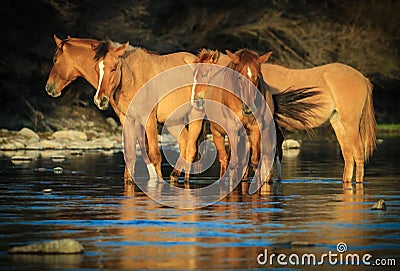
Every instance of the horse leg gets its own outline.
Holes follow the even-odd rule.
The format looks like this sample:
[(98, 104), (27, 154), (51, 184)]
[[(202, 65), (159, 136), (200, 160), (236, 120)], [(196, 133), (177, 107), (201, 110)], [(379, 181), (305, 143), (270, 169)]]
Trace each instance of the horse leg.
[(282, 180), (282, 167), (281, 163), (283, 155), (282, 145), (284, 140), (284, 135), (282, 130), (275, 121), (276, 133), (276, 149), (275, 162), (277, 170), (278, 178), (278, 180)]
[[(248, 177), (249, 166), (246, 163), (245, 165), (246, 158), (244, 162), (243, 160), (244, 163), (243, 164), (244, 170), (243, 179), (247, 179)], [(247, 141), (245, 147), (245, 152), (246, 154), (250, 152), (250, 142)]]
[[(258, 169), (258, 165), (260, 160), (260, 134), (258, 126), (254, 126), (256, 127), (251, 127), (249, 135), (250, 146), (251, 152), (251, 159), (250, 159), (255, 176), (259, 176), (259, 174), (256, 174)], [(260, 179), (256, 180), (258, 182), (259, 180)]]
[(124, 180), (126, 184), (133, 184), (135, 166), (136, 158), (136, 143), (137, 137), (136, 133), (135, 124), (136, 120), (135, 122), (134, 120), (129, 122), (125, 125), (123, 130), (124, 146), (125, 169), (124, 174)]
[(330, 122), (334, 130), (341, 149), (344, 160), (345, 165), (344, 166), (343, 176), (342, 178), (343, 182), (351, 182), (353, 174), (354, 164), (354, 160), (352, 147), (348, 142), (349, 139), (344, 126), (340, 118), (339, 117), (337, 112), (336, 111), (330, 119)]
[(211, 123), (210, 126), (211, 126), (211, 130), (213, 137), (213, 141), (218, 153), (218, 157), (220, 165), (220, 179), (225, 174), (227, 167), (229, 158), (225, 147), (225, 135), (216, 130), (215, 124)]
[(356, 183), (361, 183), (363, 182), (364, 170), (364, 151), (363, 144), (359, 130), (359, 126), (357, 125), (349, 125), (345, 123), (344, 125), (347, 132), (347, 139), (352, 148), (352, 152), (353, 158), (356, 164)]
[(157, 130), (157, 122), (155, 116), (155, 111), (153, 110), (147, 122), (146, 127), (146, 132), (148, 144), (147, 143), (148, 149), (148, 156), (150, 161), (153, 165), (157, 174), (161, 179), (162, 177), (161, 164), (162, 161), (160, 149), (158, 145)]
[[(245, 129), (242, 123), (238, 119), (227, 122), (226, 130), (228, 135), (230, 149), (229, 172), (229, 178), (231, 186), (235, 184), (242, 179), (244, 171), (243, 165), (247, 166), (247, 153), (243, 153), (249, 148), (246, 145), (247, 134)], [(251, 141), (250, 143), (250, 148), (253, 148)], [(242, 160), (239, 160), (239, 153), (240, 155)]]
[(188, 135), (186, 149), (186, 154), (185, 158), (186, 162), (185, 173), (185, 181), (189, 180), (190, 176), (191, 167), (191, 163), (194, 161), (197, 151), (197, 140), (202, 129), (203, 120), (202, 119), (200, 120), (196, 120), (189, 123), (188, 130)]
[(170, 175), (170, 180), (174, 182), (175, 181), (177, 181), (181, 173), (181, 171), (185, 168), (186, 160), (185, 162), (186, 145), (188, 134), (188, 132), (186, 128), (181, 126), (167, 126), (168, 131), (173, 137), (177, 139), (178, 144), (180, 152), (180, 154)]

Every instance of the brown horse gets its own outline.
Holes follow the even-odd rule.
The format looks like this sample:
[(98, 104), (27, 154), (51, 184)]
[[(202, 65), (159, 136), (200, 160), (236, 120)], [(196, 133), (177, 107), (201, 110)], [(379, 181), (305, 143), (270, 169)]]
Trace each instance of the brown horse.
[[(87, 80), (94, 88), (98, 88), (98, 83), (100, 75), (97, 63), (92, 59), (95, 57), (95, 53), (94, 49), (100, 44), (100, 41), (90, 39), (72, 38), (68, 36), (68, 38), (64, 40), (59, 39), (55, 34), (54, 36), (54, 40), (56, 44), (56, 50), (53, 59), (53, 66), (50, 72), (45, 88), (48, 94), (54, 97), (60, 96), (63, 89), (78, 77), (81, 77)], [(115, 103), (113, 108), (121, 122), (122, 125), (125, 117), (115, 105)], [(143, 137), (138, 139), (142, 152), (146, 150)], [(151, 171), (150, 162), (148, 159), (144, 159), (149, 169), (149, 174), (153, 177), (156, 173)], [(127, 180), (132, 179), (127, 168), (124, 173), (124, 179)], [(121, 44), (114, 43), (116, 47)]]
[[(174, 91), (170, 94), (165, 94), (164, 86), (158, 85), (145, 94), (141, 102), (131, 105), (133, 98), (137, 101), (141, 99), (136, 93), (146, 84), (150, 84), (150, 79), (162, 73), (179, 65), (187, 64), (187, 59), (193, 57), (188, 53), (178, 53), (162, 56), (151, 53), (139, 48), (125, 55), (126, 45), (115, 48), (109, 43), (104, 42), (97, 47), (96, 58), (99, 64), (102, 76), (96, 96), (97, 104), (102, 105), (104, 100), (113, 102), (114, 93), (119, 108), (130, 116), (129, 120), (135, 128), (138, 125), (145, 126), (146, 134), (148, 140), (149, 154), (150, 161), (157, 166), (161, 165), (160, 153), (157, 138), (157, 122), (164, 123), (168, 120), (165, 126), (169, 132), (177, 138), (181, 154), (171, 175), (171, 180), (175, 181), (180, 174), (181, 169), (185, 169), (185, 180), (189, 180), (190, 168), (190, 163), (186, 163), (186, 146), (191, 144), (188, 139), (195, 143), (202, 127), (203, 112), (194, 108), (190, 104), (190, 86), (184, 86)], [(154, 107), (149, 115), (140, 111), (145, 107)], [(187, 117), (188, 121), (187, 129), (181, 125)], [(125, 157), (127, 163), (132, 164), (133, 158)], [(127, 155), (132, 146), (125, 145)], [(128, 114), (128, 109), (136, 112)], [(124, 130), (134, 135), (134, 131)], [(173, 112), (179, 108), (179, 113)], [(186, 71), (191, 71), (188, 66)]]
[[(351, 182), (353, 174), (354, 162), (356, 163), (356, 182), (362, 182), (364, 173), (364, 162), (370, 158), (376, 145), (376, 123), (374, 113), (372, 90), (372, 83), (358, 71), (351, 67), (340, 63), (334, 63), (307, 69), (290, 69), (277, 65), (265, 63), (261, 65), (261, 71), (264, 79), (268, 84), (273, 95), (285, 92), (290, 88), (297, 89), (314, 86), (320, 91), (320, 95), (312, 95), (306, 101), (320, 105), (318, 109), (309, 114), (307, 125), (294, 118), (296, 110), (289, 117), (282, 115), (275, 118), (279, 125), (284, 128), (300, 130), (318, 127), (329, 120), (334, 130), (341, 149), (345, 164), (342, 178), (343, 182)], [(225, 66), (231, 61), (227, 55), (221, 54), (216, 64)]]
[[(99, 61), (95, 60), (96, 55), (108, 49), (108, 43), (106, 47), (103, 42), (97, 40), (74, 38), (69, 37), (63, 41), (54, 35), (54, 39), (57, 46), (53, 61), (53, 66), (51, 71), (45, 88), (49, 95), (56, 97), (61, 95), (61, 91), (69, 84), (78, 77), (82, 77), (88, 81), (95, 89), (99, 89), (100, 73)], [(167, 63), (169, 62), (173, 63), (180, 62), (176, 65), (183, 65), (195, 58), (195, 56), (189, 53), (178, 53), (163, 57), (163, 61)], [(113, 99), (110, 101), (114, 110), (119, 118), (122, 125), (124, 125), (126, 109), (129, 103), (124, 103), (123, 98), (117, 100), (117, 104)], [(101, 95), (101, 98), (96, 91), (95, 102), (101, 109), (105, 109), (108, 104), (109, 98)], [(152, 177), (156, 174), (153, 170), (154, 167), (149, 160), (145, 159)], [(146, 153), (144, 139), (138, 138), (142, 153)], [(128, 47), (124, 49), (127, 53), (133, 51), (146, 53), (138, 48)], [(129, 171), (125, 170), (124, 177), (125, 181), (131, 181), (132, 176), (130, 176)], [(184, 141), (187, 136), (187, 130), (182, 130), (181, 136), (180, 140)], [(144, 127), (137, 125), (137, 135), (143, 134), (139, 131)], [(174, 137), (179, 137), (179, 130), (173, 130)], [(162, 107), (158, 106), (159, 109), (164, 109), (168, 113), (168, 102), (166, 107)], [(156, 165), (157, 174), (161, 174), (160, 166)], [(140, 68), (140, 61), (137, 67), (135, 68)], [(113, 43), (115, 47), (119, 43)], [(175, 174), (179, 177), (179, 172)], [(132, 168), (130, 173), (134, 172)], [(181, 145), (186, 146), (182, 142)]]
[[(319, 91), (314, 90), (310, 87), (301, 89), (290, 89), (278, 94), (272, 95), (261, 74), (260, 67), (262, 61), (266, 61), (271, 53), (268, 53), (260, 57), (254, 51), (246, 50), (241, 50), (233, 54), (228, 51), (227, 52), (231, 61), (227, 66), (240, 72), (248, 82), (258, 87), (265, 100), (268, 107), (275, 119), (284, 116), (302, 123), (302, 129), (310, 130), (308, 120), (310, 113), (320, 106), (303, 101), (308, 98), (319, 94)], [(244, 125), (253, 125), (252, 129), (247, 129), (250, 139), (250, 145), (252, 149), (252, 164), (254, 170), (259, 161), (258, 151), (259, 145), (259, 132), (254, 125), (254, 117), (251, 112), (257, 111), (257, 113), (263, 112), (263, 108), (256, 108), (251, 99), (247, 98), (250, 108), (246, 105), (240, 104), (240, 100), (232, 94), (220, 88), (211, 87), (208, 85), (213, 75), (220, 72), (220, 66), (216, 65), (196, 65), (200, 63), (214, 64), (219, 62), (220, 52), (203, 49), (197, 57), (194, 71), (195, 85), (192, 90), (192, 103), (200, 107), (205, 103), (203, 99), (208, 98), (236, 108), (234, 110), (236, 114), (241, 120), (250, 121)], [(223, 139), (226, 134), (221, 127), (212, 122), (211, 126), (217, 148), (219, 152), (220, 167), (220, 176), (224, 174), (228, 160), (228, 156), (225, 150)], [(282, 151), (281, 147), (283, 139), (283, 134), (275, 122), (277, 140), (277, 145), (275, 161), (277, 166), (279, 178), (281, 178), (280, 162), (282, 157)], [(262, 142), (264, 149), (269, 147), (274, 143), (270, 142)], [(250, 91), (245, 91), (243, 96), (246, 100), (246, 95)], [(272, 152), (267, 149), (266, 152)], [(241, 84), (240, 80), (237, 84)], [(245, 89), (249, 87), (244, 86)]]
[[(356, 163), (356, 182), (359, 183), (363, 181), (364, 169), (364, 162), (371, 156), (376, 145), (376, 123), (374, 113), (372, 91), (372, 86), (369, 80), (363, 76), (360, 72), (346, 65), (338, 63), (329, 64), (308, 69), (295, 70), (276, 65), (267, 64), (263, 65), (262, 70), (265, 79), (271, 87), (272, 93), (278, 93), (290, 86), (295, 88), (299, 88), (311, 85), (316, 86), (321, 91), (321, 95), (311, 97), (310, 101), (314, 103), (323, 104), (324, 106), (313, 114), (309, 121), (312, 127), (317, 127), (329, 120), (336, 134), (337, 139), (340, 145), (345, 164), (342, 178), (343, 182), (351, 182), (353, 174), (354, 162)], [(298, 129), (302, 129), (299, 122), (283, 118), (277, 121), (284, 127), (294, 127)]]
[[(218, 122), (210, 121), (210, 126), (214, 143), (218, 152), (220, 167), (220, 176), (222, 177), (225, 173), (229, 160), (230, 178), (241, 172), (236, 172), (240, 162), (239, 157), (240, 137), (235, 135), (241, 134), (240, 129), (241, 124), (245, 129), (244, 136), (248, 135), (251, 152), (251, 163), (255, 173), (258, 168), (260, 159), (261, 139), (261, 131), (264, 129), (262, 120), (262, 116), (267, 116), (267, 105), (273, 113), (272, 95), (266, 93), (266, 89), (262, 89), (261, 93), (267, 97), (267, 104), (263, 103), (256, 104), (256, 95), (258, 91), (254, 93), (250, 90), (251, 85), (260, 88), (262, 85), (258, 82), (261, 78), (261, 64), (267, 61), (271, 53), (267, 53), (261, 56), (250, 50), (239, 50), (234, 54), (227, 50), (228, 55), (232, 61), (226, 66), (240, 74), (239, 76), (227, 77), (232, 81), (232, 85), (237, 85), (241, 94), (241, 99), (233, 93), (218, 87), (212, 87), (206, 91), (204, 95), (205, 103), (205, 112), (208, 117), (212, 114), (223, 116)], [(231, 152), (229, 159), (225, 149), (225, 135), (231, 134), (228, 139)], [(268, 153), (272, 154), (276, 143), (274, 142), (263, 142), (263, 144), (271, 147)], [(209, 100), (213, 101), (225, 106), (209, 106)], [(268, 126), (272, 123), (271, 119), (264, 123)], [(268, 162), (267, 157), (263, 159), (263, 162)], [(261, 180), (268, 176), (260, 176)], [(256, 117), (261, 115), (261, 121)], [(239, 125), (238, 121), (242, 122)]]

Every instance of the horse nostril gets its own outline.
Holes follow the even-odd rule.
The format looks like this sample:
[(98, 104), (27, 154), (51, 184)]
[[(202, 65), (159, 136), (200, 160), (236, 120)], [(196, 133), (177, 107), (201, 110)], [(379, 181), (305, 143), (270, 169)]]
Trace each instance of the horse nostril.
[(109, 101), (109, 98), (106, 96), (102, 96), (100, 100), (100, 104), (99, 108), (103, 110), (107, 109)]
[(55, 84), (51, 84), (47, 83), (45, 87), (46, 92), (53, 97), (57, 97), (61, 95), (61, 92), (57, 92), (57, 90)]

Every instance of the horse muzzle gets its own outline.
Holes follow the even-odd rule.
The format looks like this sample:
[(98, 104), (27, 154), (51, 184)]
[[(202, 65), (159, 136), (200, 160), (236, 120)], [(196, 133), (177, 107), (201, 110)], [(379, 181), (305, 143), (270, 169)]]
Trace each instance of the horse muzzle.
[(56, 85), (51, 83), (47, 83), (45, 87), (46, 92), (51, 96), (53, 97), (57, 97), (61, 95), (61, 92), (59, 91), (57, 91)]
[(99, 99), (95, 97), (94, 102), (99, 109), (102, 110), (106, 110), (108, 108), (109, 104), (109, 97), (105, 96), (103, 96)]
[(250, 116), (256, 112), (256, 107), (249, 107), (245, 104), (243, 102), (242, 107), (242, 112), (243, 116), (247, 116), (246, 117)]

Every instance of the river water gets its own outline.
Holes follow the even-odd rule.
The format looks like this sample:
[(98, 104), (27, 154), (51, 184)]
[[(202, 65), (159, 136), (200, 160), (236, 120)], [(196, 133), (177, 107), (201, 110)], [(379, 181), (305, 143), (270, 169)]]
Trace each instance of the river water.
[[(315, 264), (322, 270), (399, 270), (400, 262), (400, 152), (399, 137), (384, 137), (373, 157), (366, 167), (364, 185), (343, 185), (340, 179), (344, 165), (337, 142), (303, 140), (301, 150), (285, 152), (283, 162), (283, 181), (263, 186), (257, 194), (248, 195), (249, 182), (243, 182), (224, 199), (210, 206), (199, 209), (185, 210), (167, 207), (155, 202), (134, 186), (123, 186), (124, 161), (121, 152), (85, 152), (79, 155), (64, 153), (66, 160), (52, 160), (49, 154), (43, 153), (30, 162), (14, 163), (5, 155), (0, 158), (0, 270), (93, 270), (108, 269), (129, 270), (136, 269), (185, 270), (242, 270), (275, 268), (281, 270), (301, 270), (316, 269)], [(85, 253), (77, 255), (12, 255), (7, 253), (8, 249), (14, 246), (63, 238), (73, 238), (84, 245)], [(387, 211), (371, 210), (371, 206), (379, 199), (385, 199)], [(213, 182), (212, 177), (192, 177), (191, 184)], [(54, 167), (60, 167), (64, 170), (60, 173), (54, 172)], [(378, 266), (378, 264), (393, 264), (396, 260), (397, 266)], [(138, 160), (139, 173), (143, 166), (143, 162)], [(43, 189), (52, 189), (46, 194)], [(216, 164), (214, 173), (218, 174)]]

